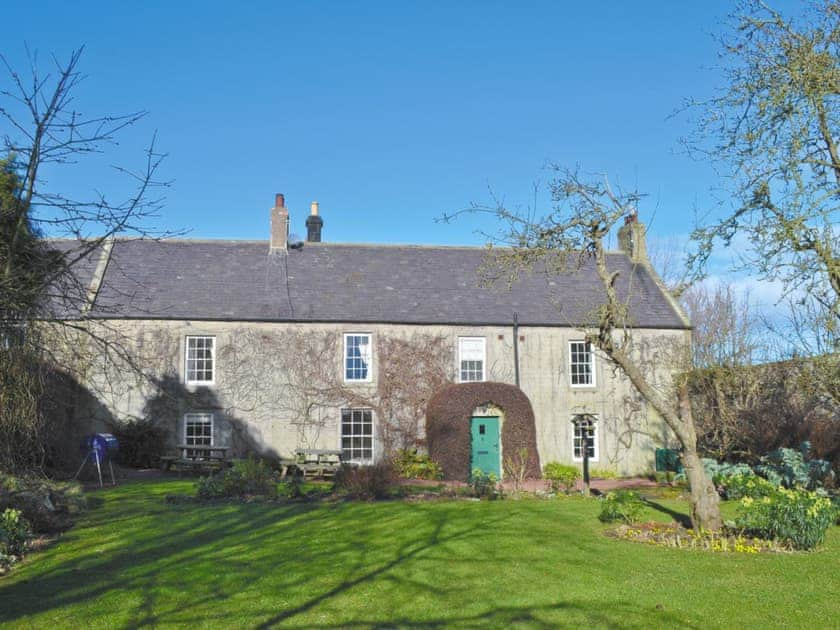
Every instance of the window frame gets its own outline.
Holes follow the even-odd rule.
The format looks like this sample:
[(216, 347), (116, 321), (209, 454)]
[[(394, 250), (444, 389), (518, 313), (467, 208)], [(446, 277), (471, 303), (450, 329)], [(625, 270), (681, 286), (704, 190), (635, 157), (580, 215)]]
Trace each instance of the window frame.
[[(185, 335), (184, 356), (184, 381), (187, 386), (214, 386), (216, 382), (216, 373), (217, 369), (216, 354), (216, 337), (213, 335)], [(211, 376), (211, 380), (190, 380), (190, 339), (211, 339), (211, 344), (210, 348)]]
[[(375, 430), (375, 422), (373, 409), (365, 407), (343, 407), (340, 409), (339, 434), (339, 446), (342, 454), (341, 459), (342, 463), (353, 463), (361, 465), (369, 465), (373, 463), (375, 459), (375, 449), (376, 445)], [(346, 458), (344, 444), (344, 439), (360, 438), (363, 440), (368, 437), (370, 438), (370, 458), (353, 458), (355, 457)], [(370, 432), (369, 436), (364, 434), (364, 428), (359, 435), (352, 432), (346, 436), (344, 432), (345, 418), (345, 413), (350, 413), (350, 425), (353, 426), (353, 414), (358, 413), (363, 414), (362, 419), (362, 426), (365, 422), (364, 413), (370, 418)], [(367, 448), (363, 446), (356, 448), (351, 445), (347, 450), (352, 452), (354, 449), (363, 451)]]
[[(595, 356), (594, 348), (591, 343), (584, 340), (575, 339), (568, 342), (569, 385), (573, 388), (596, 388)], [(579, 383), (575, 384), (573, 381), (574, 377), (574, 364), (573, 359), (574, 355), (573, 346), (576, 344), (583, 344), (587, 346), (589, 350), (589, 372), (591, 376), (591, 383)]]
[[(214, 446), (215, 420), (215, 414), (212, 412), (189, 412), (184, 414), (184, 424), (183, 437), (185, 445), (200, 447), (203, 446)], [(193, 420), (199, 418), (210, 420), (204, 424), (209, 424), (209, 444), (203, 444), (189, 443), (190, 436), (188, 434), (188, 429), (191, 419)], [(192, 436), (192, 439), (195, 440), (196, 436)], [(203, 438), (204, 436), (199, 436)]]
[[(459, 383), (480, 382), (485, 382), (487, 373), (487, 348), (486, 337), (480, 336), (457, 336), (457, 371)], [(481, 371), (481, 377), (477, 380), (464, 380), (463, 375), (462, 342), (467, 341), (480, 341), (482, 350)]]
[(582, 421), (574, 421), (579, 414), (573, 414), (572, 419), (573, 430), (572, 433), (572, 458), (574, 462), (583, 462), (583, 452), (579, 449), (580, 455), (576, 455), (575, 452), (580, 447), (576, 444), (576, 440), (582, 439), (582, 433), (580, 438), (577, 437), (578, 431), (583, 422), (587, 422), (591, 425), (592, 433), (592, 451), (594, 455), (589, 457), (589, 462), (599, 462), (599, 447), (600, 445), (598, 417), (594, 414), (584, 414), (589, 417)]
[[(346, 383), (370, 383), (373, 379), (373, 334), (362, 332), (349, 332), (343, 334), (344, 346), (342, 360), (342, 369), (343, 381)], [(352, 337), (367, 337), (368, 341), (367, 348), (368, 346), (366, 378), (348, 378), (348, 350), (350, 349), (349, 340)]]

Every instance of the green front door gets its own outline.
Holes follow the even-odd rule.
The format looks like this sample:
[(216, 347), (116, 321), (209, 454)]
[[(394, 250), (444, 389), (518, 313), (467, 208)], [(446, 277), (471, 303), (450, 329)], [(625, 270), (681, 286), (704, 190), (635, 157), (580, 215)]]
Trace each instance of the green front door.
[(494, 473), (497, 478), (501, 478), (500, 464), (499, 431), (499, 417), (472, 417), (471, 422), (471, 455), (470, 470), (479, 469), (485, 473)]

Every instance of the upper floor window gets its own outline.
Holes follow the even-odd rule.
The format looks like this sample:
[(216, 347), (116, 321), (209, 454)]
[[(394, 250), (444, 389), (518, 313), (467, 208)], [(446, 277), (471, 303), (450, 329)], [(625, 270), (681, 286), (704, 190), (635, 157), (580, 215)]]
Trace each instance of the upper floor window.
[(344, 335), (345, 348), (344, 357), (344, 377), (345, 381), (354, 381), (369, 382), (371, 379), (371, 361), (372, 355), (371, 338), (370, 334), (351, 333)]
[(485, 381), (486, 350), (486, 341), (484, 337), (458, 337), (458, 344), (459, 370), (459, 378), (460, 382), (464, 382)]
[(572, 387), (591, 386), (595, 386), (594, 356), (592, 351), (591, 344), (585, 341), (572, 341), (570, 344), (570, 381)]
[(186, 341), (186, 367), (185, 371), (187, 384), (198, 384), (209, 385), (214, 383), (215, 377), (215, 337), (209, 336), (187, 336)]

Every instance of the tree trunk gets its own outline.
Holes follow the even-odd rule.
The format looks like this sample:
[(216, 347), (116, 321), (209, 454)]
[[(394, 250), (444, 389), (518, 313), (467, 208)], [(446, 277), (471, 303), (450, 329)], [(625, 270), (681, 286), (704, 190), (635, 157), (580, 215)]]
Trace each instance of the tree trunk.
[(717, 531), (721, 528), (722, 522), (719, 509), (719, 498), (712, 482), (706, 474), (697, 451), (697, 440), (691, 410), (688, 388), (685, 380), (677, 385), (678, 405), (678, 412), (662, 398), (644, 377), (641, 370), (633, 362), (627, 354), (611, 345), (605, 346), (599, 345), (624, 372), (646, 400), (658, 411), (667, 424), (673, 431), (683, 448), (682, 458), (690, 488), (690, 513), (692, 524), (695, 530)]
[(690, 489), (690, 516), (693, 528), (696, 532), (705, 531), (718, 531), (722, 525), (719, 506), (719, 496), (713, 482), (706, 473), (701, 460), (697, 452), (697, 440), (693, 420), (687, 383), (683, 381), (678, 387), (680, 418), (682, 422), (681, 431), (679, 437), (683, 446), (683, 452), (682, 459)]
[(686, 447), (682, 455), (682, 460), (690, 488), (690, 517), (694, 531), (716, 531), (720, 529), (722, 524), (719, 508), (719, 497), (714, 485), (705, 472), (703, 465), (695, 449), (690, 449)]

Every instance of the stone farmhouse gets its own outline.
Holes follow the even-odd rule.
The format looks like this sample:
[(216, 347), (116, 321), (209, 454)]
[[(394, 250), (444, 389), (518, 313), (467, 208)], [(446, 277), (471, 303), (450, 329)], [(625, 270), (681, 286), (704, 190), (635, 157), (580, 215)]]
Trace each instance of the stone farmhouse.
[[(593, 266), (585, 264), (566, 273), (529, 272), (508, 283), (483, 282), (487, 252), (485, 248), (328, 243), (322, 241), (323, 221), (316, 202), (306, 220), (307, 240), (290, 239), (289, 218), (283, 195), (277, 195), (270, 217), (269, 241), (116, 239), (99, 248), (86, 270), (87, 320), (126, 341), (146, 377), (94, 368), (86, 384), (97, 402), (77, 412), (101, 424), (147, 417), (166, 424), (172, 443), (223, 445), (286, 457), (297, 448), (341, 449), (345, 460), (368, 464), (398, 446), (425, 446), (425, 403), (438, 389), (449, 384), (490, 381), (518, 387), (531, 405), (539, 461), (581, 461), (583, 436), (588, 436), (590, 465), (630, 475), (653, 470), (655, 447), (674, 445), (669, 431), (626, 379), (584, 341), (582, 328), (600, 302), (601, 289)], [(628, 304), (640, 350), (664, 388), (680, 367), (676, 352), (661, 351), (666, 347), (683, 351), (690, 345), (690, 324), (647, 262), (643, 225), (630, 218), (619, 235), (620, 250), (608, 253), (609, 265), (619, 272), (618, 290)], [(484, 399), (470, 416), (499, 418), (480, 429), (490, 448), (481, 454), (500, 470), (505, 446), (498, 438), (506, 419), (498, 401)]]

